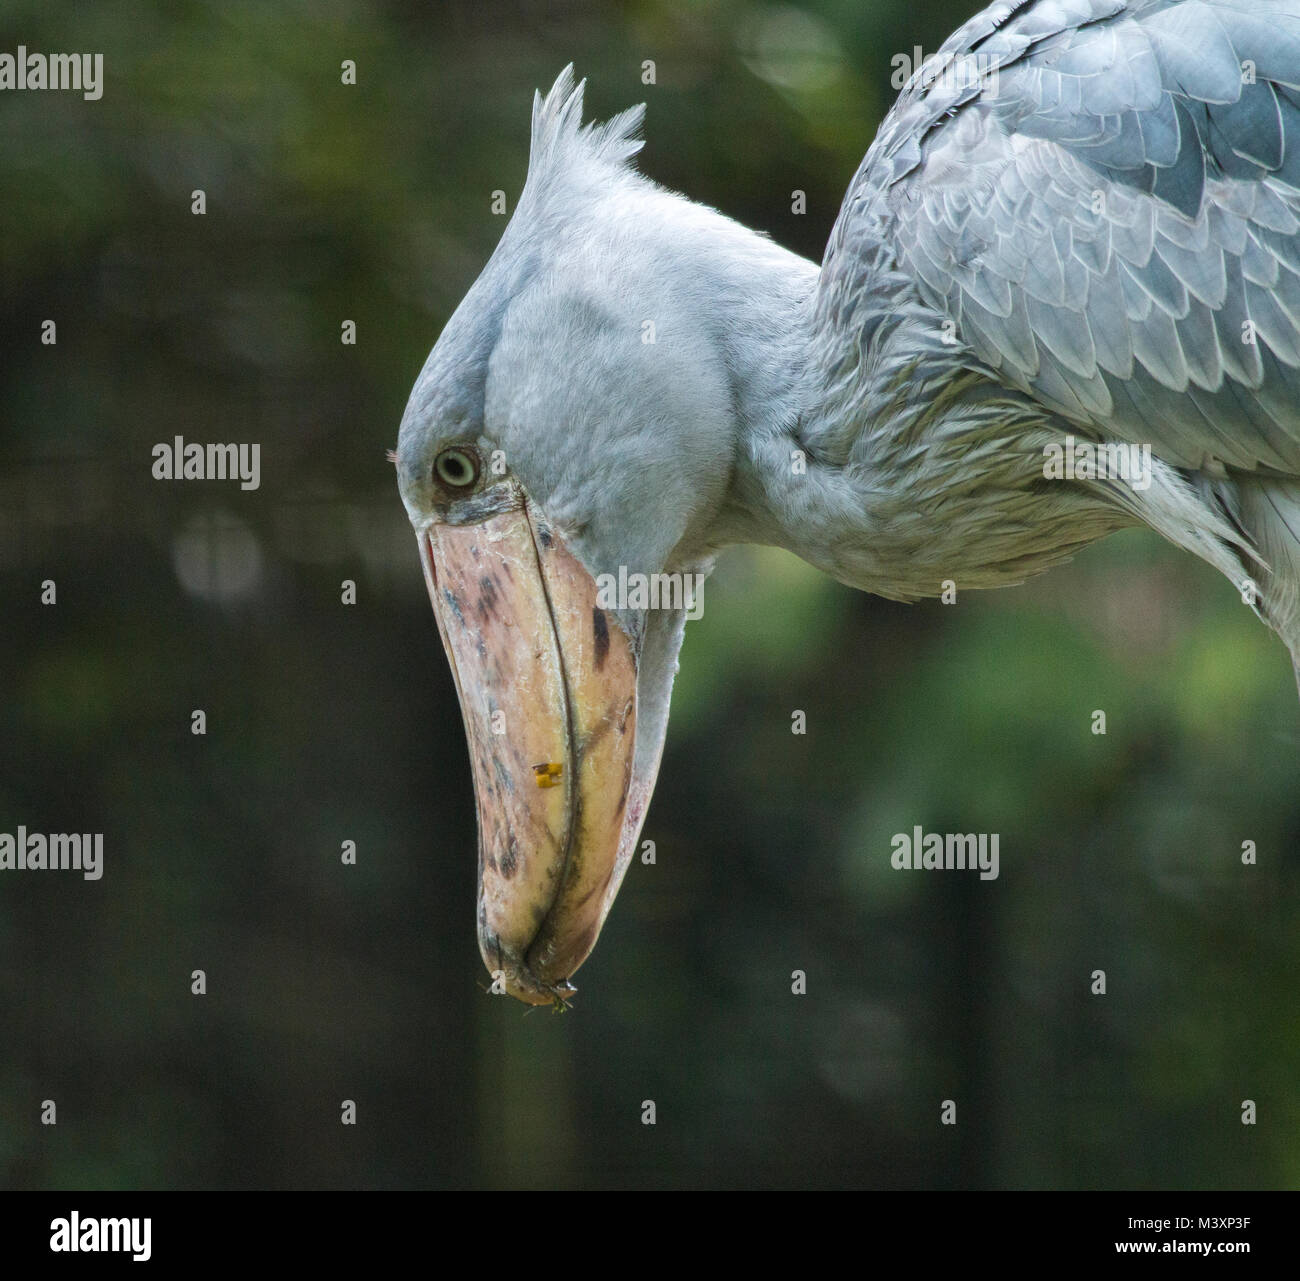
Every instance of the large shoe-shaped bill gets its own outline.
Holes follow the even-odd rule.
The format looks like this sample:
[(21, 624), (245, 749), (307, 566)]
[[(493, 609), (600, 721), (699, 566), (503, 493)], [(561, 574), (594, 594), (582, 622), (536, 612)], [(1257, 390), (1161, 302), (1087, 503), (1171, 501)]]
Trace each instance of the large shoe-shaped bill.
[(485, 966), (510, 994), (533, 1005), (563, 1001), (575, 990), (569, 980), (591, 951), (632, 855), (655, 778), (662, 739), (639, 757), (636, 750), (638, 649), (612, 612), (598, 606), (596, 581), (521, 492), (516, 502), (475, 524), (432, 524), (418, 533), (428, 589), (455, 678), (471, 756), (479, 828), (478, 939)]

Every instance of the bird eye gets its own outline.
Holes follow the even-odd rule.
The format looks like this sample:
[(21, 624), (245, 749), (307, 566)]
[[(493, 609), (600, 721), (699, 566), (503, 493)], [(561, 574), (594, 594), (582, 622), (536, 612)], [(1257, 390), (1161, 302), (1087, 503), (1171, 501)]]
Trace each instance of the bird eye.
[(434, 469), (437, 478), (449, 487), (460, 489), (469, 487), (477, 480), (479, 469), (478, 461), (475, 455), (463, 449), (457, 448), (448, 448), (440, 452), (435, 458)]

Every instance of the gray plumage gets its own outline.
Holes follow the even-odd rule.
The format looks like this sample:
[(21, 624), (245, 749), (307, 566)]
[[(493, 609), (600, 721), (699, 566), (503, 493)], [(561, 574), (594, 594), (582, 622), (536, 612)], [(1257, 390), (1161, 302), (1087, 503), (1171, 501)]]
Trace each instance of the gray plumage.
[[(567, 70), (535, 106), (529, 180), (494, 256), (435, 346), (410, 398), (398, 446), (399, 479), (413, 523), (463, 519), (440, 502), (428, 470), (439, 449), (466, 441), (488, 456), (496, 450), (592, 573), (705, 569), (719, 548), (742, 541), (781, 545), (848, 584), (902, 600), (1021, 581), (1122, 526), (1143, 523), (1220, 569), (1278, 631), (1300, 664), (1300, 0), (1002, 0), (967, 22), (905, 87), (848, 190), (820, 269), (717, 213), (661, 189), (632, 170), (639, 107), (602, 126), (581, 125), (582, 89)], [(1108, 477), (1048, 478), (1043, 453), (1069, 438), (1151, 447), (1149, 485)], [(656, 721), (667, 714), (667, 685), (654, 698)]]
[[(1135, 516), (1217, 566), (1237, 583), (1260, 580), (1263, 613), (1300, 657), (1300, 203), (1300, 2), (1286, 0), (1041, 0), (993, 5), (959, 29), (905, 87), (851, 185), (827, 250), (816, 301), (816, 333), (823, 344), (821, 430), (843, 455), (843, 424), (871, 416), (888, 378), (918, 352), (928, 396), (947, 370), (970, 371), (1025, 398), (1013, 411), (1036, 446), (1035, 407), (1048, 431), (1065, 427), (1090, 440), (1147, 443), (1163, 467), (1146, 495), (1112, 485), (1087, 487), (1116, 513)], [(1000, 438), (996, 412), (968, 431), (915, 406), (927, 444), (977, 457), (982, 443), (999, 457), (1016, 442)], [(848, 448), (848, 456), (888, 456), (906, 411)], [(958, 348), (934, 353), (923, 332), (946, 321)], [(1030, 570), (1052, 554), (1029, 538)], [(1103, 516), (1080, 509), (1079, 533)], [(974, 535), (987, 522), (966, 511)]]

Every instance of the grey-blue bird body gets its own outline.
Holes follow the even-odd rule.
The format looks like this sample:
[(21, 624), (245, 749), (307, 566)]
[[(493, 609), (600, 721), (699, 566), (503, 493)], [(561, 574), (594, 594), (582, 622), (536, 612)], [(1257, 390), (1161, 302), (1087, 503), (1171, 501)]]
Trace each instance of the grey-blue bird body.
[(685, 610), (604, 596), (609, 581), (706, 573), (722, 548), (746, 541), (785, 547), (849, 585), (901, 600), (1020, 582), (1116, 529), (1142, 523), (1218, 568), (1287, 645), (1300, 673), (1300, 0), (1003, 0), (973, 18), (910, 78), (850, 185), (820, 269), (720, 214), (660, 188), (633, 170), (641, 107), (600, 126), (581, 124), (582, 90), (567, 69), (535, 107), (528, 181), (498, 249), (431, 352), (405, 411), (397, 454), (399, 480), (457, 682), (471, 745), (480, 820), (479, 949), (505, 989), (528, 1001), (564, 1000), (631, 860), (659, 761)]

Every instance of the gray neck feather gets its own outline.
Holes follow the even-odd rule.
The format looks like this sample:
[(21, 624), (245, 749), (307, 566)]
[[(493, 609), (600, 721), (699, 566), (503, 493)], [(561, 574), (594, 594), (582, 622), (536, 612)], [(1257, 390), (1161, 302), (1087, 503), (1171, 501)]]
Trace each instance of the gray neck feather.
[(716, 527), (720, 542), (751, 541), (780, 545), (852, 586), (901, 600), (938, 595), (947, 579), (964, 589), (1016, 583), (1057, 563), (1084, 545), (1134, 520), (1109, 495), (1085, 487), (1044, 483), (1042, 445), (1061, 438), (1062, 426), (1027, 396), (996, 383), (967, 348), (946, 334), (941, 318), (919, 301), (907, 280), (883, 266), (836, 297), (806, 288), (808, 264), (796, 258), (787, 278), (763, 281), (750, 301), (777, 320), (761, 330), (745, 326), (747, 337), (762, 336), (738, 361), (737, 405), (744, 426), (728, 503)]

